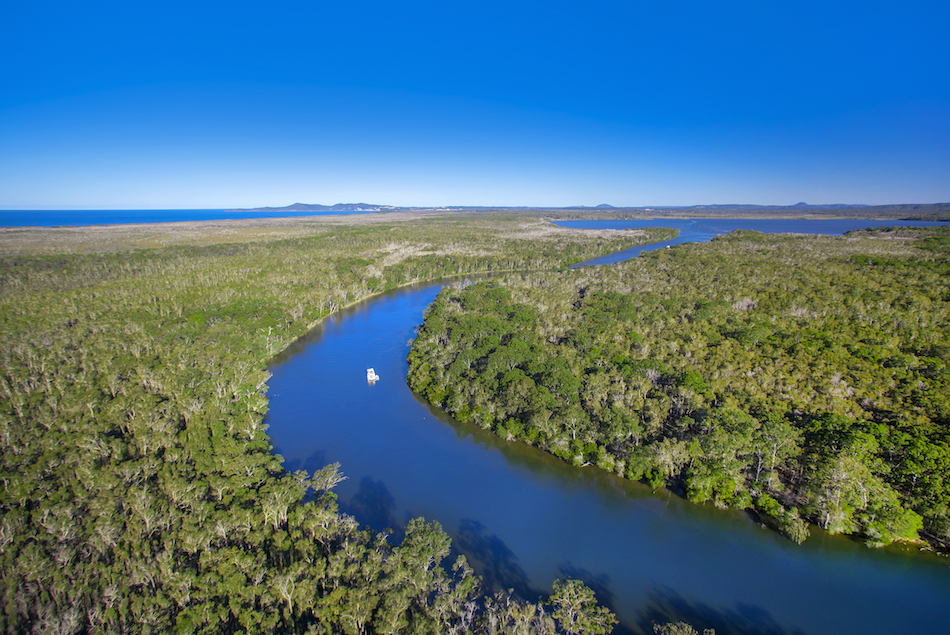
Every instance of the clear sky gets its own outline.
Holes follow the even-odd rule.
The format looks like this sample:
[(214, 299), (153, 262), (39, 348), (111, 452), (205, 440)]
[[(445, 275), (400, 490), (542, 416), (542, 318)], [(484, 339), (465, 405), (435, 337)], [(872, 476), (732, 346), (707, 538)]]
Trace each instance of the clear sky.
[(349, 202), (403, 205), (649, 205), (950, 202), (950, 1), (852, 2), (537, 1), (267, 2), (10, 0), (0, 6), (0, 207), (8, 209), (209, 208)]

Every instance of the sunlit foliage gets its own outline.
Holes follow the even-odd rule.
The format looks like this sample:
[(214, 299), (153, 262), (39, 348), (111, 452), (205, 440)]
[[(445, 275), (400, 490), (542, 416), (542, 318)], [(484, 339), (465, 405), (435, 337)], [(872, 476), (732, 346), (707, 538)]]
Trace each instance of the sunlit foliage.
[(568, 272), (511, 275), (499, 281), (445, 290), (431, 307), (410, 355), (410, 386), (460, 419), (538, 446), (578, 466), (595, 465), (625, 477), (673, 487), (694, 502), (755, 509), (763, 520), (799, 543), (808, 536), (807, 519), (832, 532), (862, 534), (871, 545), (924, 537), (945, 546), (950, 538), (950, 270), (946, 247), (950, 231), (900, 229), (851, 233), (847, 237), (772, 236), (740, 231), (707, 243), (660, 250), (623, 264)]
[(486, 602), (464, 557), (448, 567), (449, 539), (437, 524), (412, 520), (398, 546), (338, 512), (332, 487), (341, 478), (336, 465), (312, 474), (287, 472), (273, 452), (262, 422), (267, 409), (265, 361), (338, 307), (405, 283), (462, 273), (562, 266), (632, 245), (636, 235), (590, 236), (552, 229), (539, 237), (524, 235), (522, 218), (472, 217), (407, 223), (326, 226), (314, 236), (278, 241), (38, 257), (12, 256), (0, 261), (0, 626), (5, 632), (354, 633), (486, 632), (489, 623), (517, 619), (508, 613), (543, 616), (544, 607), (500, 596)]

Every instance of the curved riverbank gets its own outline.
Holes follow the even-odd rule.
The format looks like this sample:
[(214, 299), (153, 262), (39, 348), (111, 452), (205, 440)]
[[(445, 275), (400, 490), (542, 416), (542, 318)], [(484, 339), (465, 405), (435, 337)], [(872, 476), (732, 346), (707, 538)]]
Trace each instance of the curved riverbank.
[[(950, 468), (939, 463), (948, 450), (938, 433), (947, 402), (943, 386), (950, 384), (944, 356), (948, 309), (944, 298), (946, 262), (928, 247), (942, 237), (933, 230), (903, 229), (838, 238), (736, 232), (706, 244), (683, 246), (615, 267), (555, 274), (507, 276), (493, 283), (444, 292), (429, 309), (410, 356), (409, 386), (462, 421), (472, 421), (504, 438), (526, 441), (577, 466), (593, 463), (625, 477), (680, 489), (690, 501), (755, 510), (766, 522), (797, 542), (809, 535), (802, 516), (836, 533), (860, 533), (872, 544), (915, 540), (922, 528), (940, 544), (947, 540), (945, 508), (950, 496), (937, 475)], [(915, 425), (899, 424), (913, 412)]]
[[(339, 461), (349, 479), (336, 487), (342, 508), (373, 527), (401, 528), (409, 517), (437, 519), (487, 582), (532, 596), (546, 589), (553, 579), (570, 575), (584, 579), (615, 610), (629, 632), (649, 632), (651, 620), (686, 619), (724, 633), (883, 633), (944, 630), (950, 626), (950, 571), (945, 560), (901, 545), (872, 551), (853, 541), (817, 531), (800, 547), (762, 528), (746, 514), (698, 505), (591, 468), (577, 469), (524, 444), (507, 442), (471, 424), (460, 424), (422, 402), (404, 386), (407, 345), (438, 287), (406, 288), (354, 307), (325, 322), (312, 339), (271, 366), (269, 434), (291, 470)], [(365, 369), (372, 365), (384, 379), (372, 386), (366, 384)]]
[[(520, 237), (542, 225), (537, 219), (476, 218), (415, 221), (299, 224), (302, 235), (282, 231), (258, 237), (259, 222), (234, 223), (251, 234), (219, 233), (216, 221), (199, 229), (201, 236), (177, 235), (178, 226), (148, 226), (3, 232), (11, 256), (0, 259), (0, 434), (0, 470), (5, 484), (0, 497), (0, 595), (5, 600), (4, 629), (21, 633), (38, 624), (65, 624), (68, 630), (134, 631), (145, 622), (155, 630), (303, 632), (317, 625), (341, 632), (349, 627), (336, 611), (344, 588), (356, 595), (400, 588), (406, 579), (397, 571), (376, 569), (354, 581), (341, 572), (386, 558), (395, 566), (400, 547), (380, 544), (339, 513), (327, 489), (333, 479), (312, 483), (281, 468), (261, 423), (267, 410), (263, 361), (301, 334), (319, 316), (373, 290), (408, 280), (485, 269), (556, 265), (608, 251), (626, 243), (555, 229), (541, 242)], [(462, 616), (450, 605), (440, 619), (420, 604), (394, 606), (385, 595), (385, 615), (432, 624)], [(431, 525), (416, 545), (441, 562), (445, 537)], [(141, 237), (153, 246), (168, 235), (176, 247), (142, 249)], [(442, 583), (434, 570), (422, 592)], [(463, 572), (455, 581), (464, 585), (471, 578)]]
[[(269, 435), (289, 469), (315, 469), (336, 461), (349, 479), (336, 487), (342, 509), (371, 527), (401, 529), (410, 517), (437, 519), (487, 583), (519, 591), (533, 599), (558, 577), (577, 576), (595, 589), (632, 632), (648, 632), (650, 618), (688, 618), (722, 632), (885, 633), (934, 630), (934, 625), (950, 626), (950, 571), (945, 560), (898, 546), (873, 551), (856, 542), (818, 531), (800, 547), (765, 529), (743, 513), (694, 504), (593, 468), (578, 469), (524, 444), (508, 442), (471, 424), (460, 424), (422, 402), (404, 385), (406, 344), (439, 287), (404, 289), (352, 308), (325, 323), (312, 341), (271, 367)], [(364, 378), (366, 366), (373, 366), (383, 379), (370, 387)]]

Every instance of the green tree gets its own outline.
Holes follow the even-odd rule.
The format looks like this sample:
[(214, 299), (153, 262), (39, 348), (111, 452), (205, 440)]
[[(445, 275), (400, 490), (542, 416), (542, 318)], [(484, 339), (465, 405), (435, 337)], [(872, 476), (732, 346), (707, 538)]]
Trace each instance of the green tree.
[[(653, 630), (656, 635), (699, 635), (698, 631), (688, 623), (684, 622), (673, 622), (664, 624), (654, 623)], [(715, 635), (715, 629), (703, 629), (703, 635)]]
[(599, 634), (609, 633), (618, 622), (613, 614), (606, 608), (599, 605), (592, 590), (578, 580), (570, 579), (566, 580), (556, 580), (553, 585), (553, 592), (548, 601), (553, 608), (552, 615), (558, 622), (563, 631), (570, 634), (578, 634), (582, 633)]

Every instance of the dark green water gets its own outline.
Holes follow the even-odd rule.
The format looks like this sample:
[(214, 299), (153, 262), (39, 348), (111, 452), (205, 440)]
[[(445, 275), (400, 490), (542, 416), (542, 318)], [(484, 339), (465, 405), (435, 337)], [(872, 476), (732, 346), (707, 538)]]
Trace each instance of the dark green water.
[[(278, 358), (271, 367), (269, 433), (288, 469), (313, 469), (338, 461), (349, 478), (337, 487), (343, 509), (375, 529), (402, 528), (408, 519), (419, 516), (439, 521), (486, 581), (533, 599), (559, 577), (583, 578), (618, 615), (625, 631), (651, 633), (651, 620), (683, 619), (725, 633), (893, 634), (950, 632), (950, 560), (904, 547), (873, 550), (849, 539), (815, 532), (805, 544), (798, 546), (757, 525), (747, 514), (691, 504), (664, 490), (657, 492), (592, 468), (578, 469), (523, 444), (506, 442), (473, 426), (453, 422), (417, 399), (406, 386), (408, 342), (439, 285), (406, 289), (356, 305), (329, 320)], [(373, 366), (382, 379), (373, 386), (366, 382), (366, 369)]]

